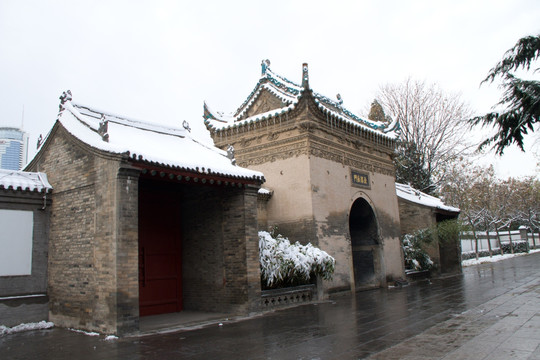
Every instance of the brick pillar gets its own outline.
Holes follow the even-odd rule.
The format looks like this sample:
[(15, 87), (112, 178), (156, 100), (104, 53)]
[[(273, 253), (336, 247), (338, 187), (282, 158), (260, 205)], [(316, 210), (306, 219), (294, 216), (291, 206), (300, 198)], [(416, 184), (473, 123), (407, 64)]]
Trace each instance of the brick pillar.
[(116, 275), (116, 312), (117, 334), (124, 334), (133, 333), (139, 330), (139, 296), (138, 273), (138, 182), (140, 171), (132, 168), (120, 168), (117, 175), (116, 194)]
[(245, 190), (244, 195), (245, 229), (246, 245), (247, 287), (248, 285), (248, 312), (256, 312), (260, 310), (261, 296), (260, 261), (259, 252), (259, 248), (257, 212), (257, 197), (260, 186), (248, 185)]
[(529, 244), (527, 230), (528, 230), (526, 226), (523, 225), (519, 227), (520, 236), (521, 240), (526, 242), (527, 246), (527, 251), (531, 250), (530, 249), (530, 245)]
[(257, 209), (257, 186), (248, 186), (244, 189), (235, 189), (229, 192), (224, 196), (223, 227), (224, 274), (225, 294), (225, 300), (230, 306), (231, 310), (245, 313), (256, 312), (259, 308), (261, 292), (260, 287), (260, 272), (258, 242)]

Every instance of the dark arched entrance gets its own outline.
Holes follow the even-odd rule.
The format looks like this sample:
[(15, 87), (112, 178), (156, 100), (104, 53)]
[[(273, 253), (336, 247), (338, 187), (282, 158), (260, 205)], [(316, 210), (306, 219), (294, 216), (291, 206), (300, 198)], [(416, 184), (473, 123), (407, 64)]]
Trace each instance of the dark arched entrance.
[(378, 285), (376, 282), (376, 274), (378, 261), (379, 251), (378, 231), (376, 219), (373, 210), (367, 201), (362, 198), (358, 198), (352, 205), (349, 218), (349, 226), (351, 241), (354, 276), (355, 286), (356, 289), (368, 286)]

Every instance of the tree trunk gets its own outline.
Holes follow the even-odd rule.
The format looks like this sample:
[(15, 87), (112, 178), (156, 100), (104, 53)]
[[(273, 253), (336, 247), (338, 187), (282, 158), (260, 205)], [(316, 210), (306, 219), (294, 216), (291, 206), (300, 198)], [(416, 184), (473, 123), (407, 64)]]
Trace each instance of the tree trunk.
[(500, 238), (500, 234), (498, 229), (496, 226), (496, 230), (498, 245), (499, 245), (500, 255), (503, 255), (504, 254), (501, 241)]
[(492, 256), (492, 249), (490, 236), (489, 231), (489, 227), (486, 227), (487, 231), (486, 229), (486, 235), (488, 244), (488, 248), (490, 259)]
[(471, 220), (469, 218), (469, 223), (471, 227), (473, 234), (474, 240), (475, 238), (475, 255), (477, 261), (479, 257), (478, 250), (478, 237), (477, 237), (474, 225), (473, 225)]
[(509, 238), (509, 242), (511, 254), (514, 254), (514, 252), (511, 233), (510, 227), (508, 230)]

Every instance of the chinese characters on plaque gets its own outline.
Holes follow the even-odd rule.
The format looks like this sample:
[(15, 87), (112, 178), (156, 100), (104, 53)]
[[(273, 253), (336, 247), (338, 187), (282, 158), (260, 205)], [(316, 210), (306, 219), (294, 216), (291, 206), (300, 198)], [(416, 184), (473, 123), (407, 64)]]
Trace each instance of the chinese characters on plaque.
[(370, 188), (369, 175), (370, 174), (364, 173), (363, 173), (353, 170), (351, 170), (351, 178), (352, 184), (357, 186)]

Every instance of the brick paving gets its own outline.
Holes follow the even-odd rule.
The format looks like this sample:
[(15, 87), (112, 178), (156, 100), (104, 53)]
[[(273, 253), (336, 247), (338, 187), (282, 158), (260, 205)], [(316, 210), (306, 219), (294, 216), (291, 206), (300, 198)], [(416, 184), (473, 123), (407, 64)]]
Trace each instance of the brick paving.
[(512, 290), (458, 316), (453, 319), (440, 323), (420, 334), (397, 345), (369, 357), (369, 359), (383, 359), (387, 360), (398, 359), (441, 359), (445, 360), (488, 359), (492, 360), (499, 359), (540, 359), (540, 278), (536, 278)]
[(468, 359), (540, 359), (540, 252), (491, 264), (485, 264), (465, 268), (462, 275), (429, 281), (425, 281), (403, 288), (381, 289), (334, 297), (330, 301), (277, 311), (245, 320), (227, 320), (194, 330), (169, 332), (144, 336), (128, 337), (110, 341), (103, 336), (90, 336), (60, 328), (0, 336), (0, 359), (7, 359), (269, 359)]

